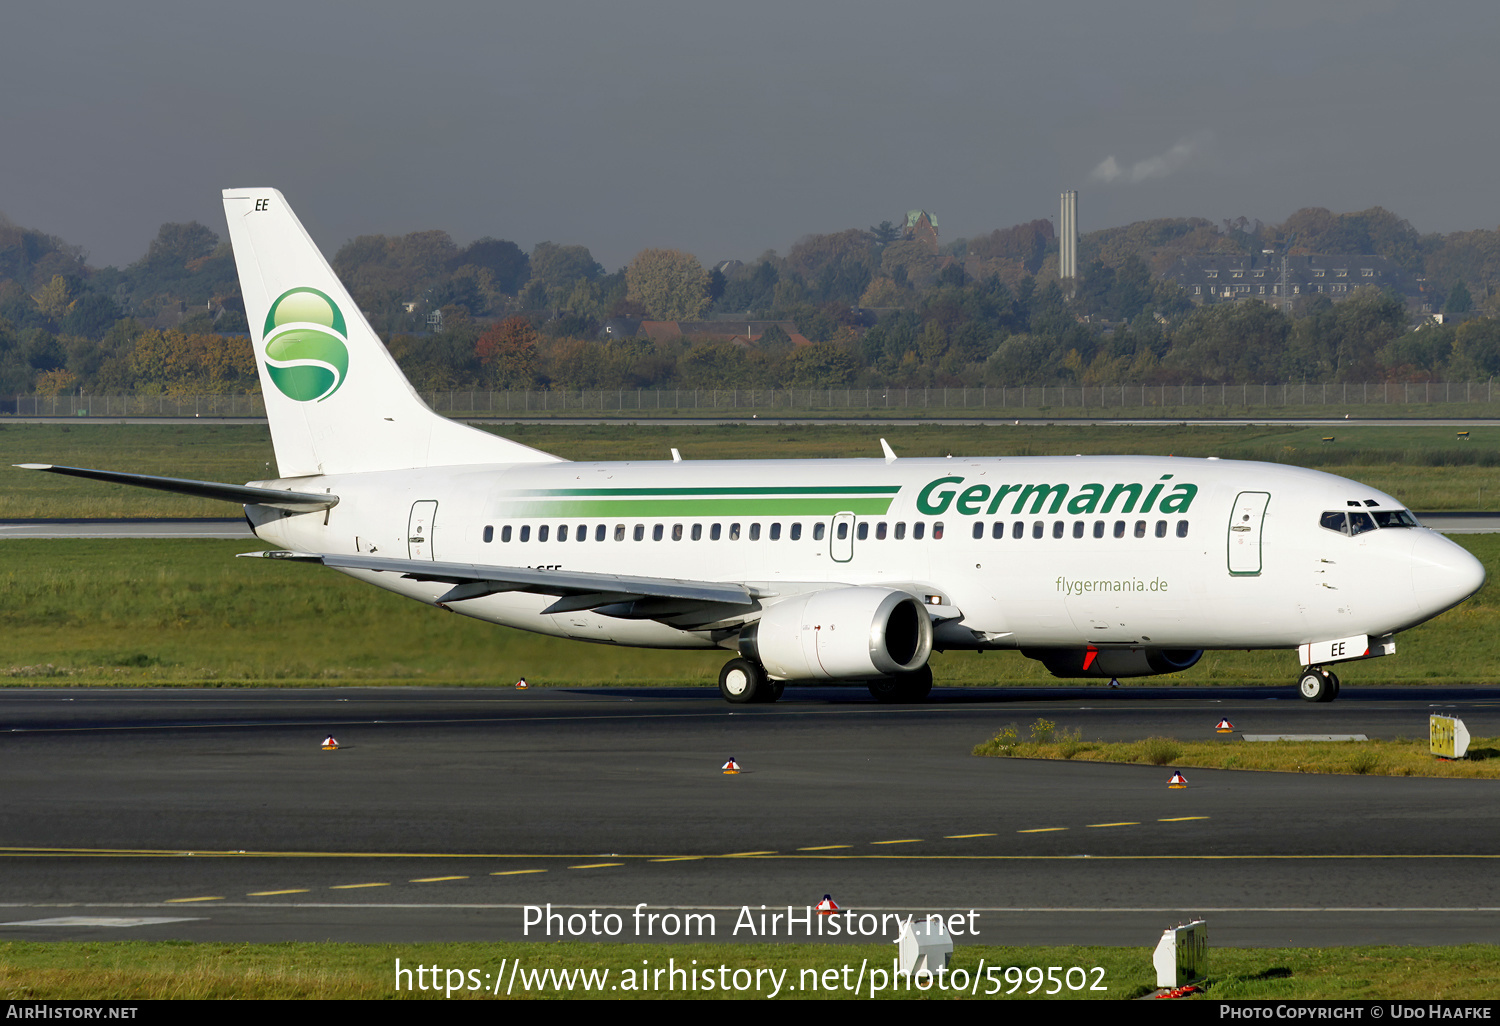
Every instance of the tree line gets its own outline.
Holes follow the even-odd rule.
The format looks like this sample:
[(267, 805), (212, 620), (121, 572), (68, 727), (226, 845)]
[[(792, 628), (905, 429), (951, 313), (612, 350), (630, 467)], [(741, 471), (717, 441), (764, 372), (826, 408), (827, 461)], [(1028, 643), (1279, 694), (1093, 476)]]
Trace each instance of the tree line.
[[(444, 231), (362, 236), (342, 245), (331, 263), (417, 388), (874, 387), (1212, 382), (1485, 380), (1500, 371), (1500, 232), (1484, 230), (1424, 236), (1390, 212), (1376, 208), (1347, 215), (1307, 208), (1280, 225), (1189, 218), (1146, 221), (1082, 236), (1078, 281), (1059, 281), (1053, 225), (1044, 219), (941, 245), (890, 223), (803, 238), (785, 252), (708, 267), (682, 251), (649, 248), (611, 273), (582, 245), (542, 242), (528, 252), (512, 242), (487, 237), (461, 247)], [(124, 268), (90, 268), (85, 252), (63, 240), (0, 220), (0, 393), (220, 393), (258, 390), (232, 253), (213, 231), (197, 223), (164, 225), (142, 258)], [(1435, 308), (1461, 315), (1457, 323), (1419, 324), (1401, 297), (1366, 288), (1335, 304), (1325, 296), (1303, 296), (1290, 313), (1252, 300), (1196, 307), (1161, 271), (1185, 254), (1250, 253), (1275, 247), (1291, 253), (1376, 253), (1424, 281)], [(700, 321), (717, 317), (790, 323), (798, 339), (773, 326), (749, 344), (713, 337), (605, 337), (602, 328), (647, 320)]]

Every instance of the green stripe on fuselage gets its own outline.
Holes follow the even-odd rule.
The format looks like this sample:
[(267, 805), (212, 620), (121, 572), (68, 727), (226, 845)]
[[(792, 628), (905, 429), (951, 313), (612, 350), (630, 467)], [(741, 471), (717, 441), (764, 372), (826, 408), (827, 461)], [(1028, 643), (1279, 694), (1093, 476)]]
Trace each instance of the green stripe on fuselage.
[(867, 516), (886, 515), (892, 498), (700, 498), (688, 496), (678, 499), (608, 499), (505, 503), (496, 510), (499, 514), (510, 517), (644, 517), (653, 516), (676, 517), (717, 517), (830, 516), (844, 511)]
[(518, 497), (571, 497), (584, 496), (610, 498), (643, 496), (689, 498), (708, 496), (830, 496), (834, 495), (867, 496), (893, 496), (900, 491), (900, 486), (793, 487), (749, 486), (727, 487), (641, 488), (599, 488), (525, 489), (509, 493)]

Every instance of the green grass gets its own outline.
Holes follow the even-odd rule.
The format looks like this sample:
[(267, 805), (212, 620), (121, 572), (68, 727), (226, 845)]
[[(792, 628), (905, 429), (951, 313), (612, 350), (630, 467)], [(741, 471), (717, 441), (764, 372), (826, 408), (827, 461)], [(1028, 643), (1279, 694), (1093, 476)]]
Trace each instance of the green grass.
[[(1422, 426), (1309, 428), (1277, 425), (1144, 426), (1077, 425), (972, 427), (946, 424), (772, 426), (752, 423), (706, 426), (642, 426), (626, 422), (596, 426), (542, 424), (508, 425), (492, 429), (515, 440), (578, 461), (670, 459), (669, 448), (679, 447), (685, 459), (740, 459), (878, 457), (878, 438), (886, 437), (900, 456), (1006, 456), (1096, 454), (1144, 454), (1262, 460), (1324, 469), (1394, 494), (1416, 510), (1500, 509), (1500, 426), (1473, 428), (1470, 442), (1457, 442), (1454, 429)], [(0, 517), (237, 516), (238, 506), (9, 468), (12, 463), (41, 462), (238, 483), (273, 475), (274, 461), (268, 430), (262, 426), (68, 424), (26, 425), (0, 423)]]
[[(233, 557), (258, 543), (197, 540), (8, 540), (0, 541), (0, 684), (460, 684), (511, 683), (523, 673), (531, 684), (714, 684), (727, 652), (679, 652), (594, 645), (498, 627), (415, 603), (324, 568)], [(1480, 535), (1459, 539), (1487, 565), (1491, 579), (1478, 596), (1399, 638), (1397, 656), (1339, 666), (1345, 684), (1494, 683), (1500, 663), (1500, 614), (1494, 594), (1500, 583), (1500, 536)], [(1208, 652), (1194, 669), (1148, 684), (1292, 684), (1297, 668), (1293, 652)], [(1058, 683), (1040, 665), (1011, 652), (938, 654), (933, 661), (938, 686)]]
[(1237, 734), (1188, 740), (1156, 736), (1132, 742), (1083, 741), (1078, 730), (1059, 730), (1052, 721), (1036, 720), (1023, 738), (1020, 728), (1011, 724), (972, 750), (976, 756), (1062, 760), (1244, 770), (1361, 775), (1500, 779), (1500, 738), (1472, 738), (1466, 759), (1442, 760), (1430, 755), (1428, 740), (1399, 739), (1334, 742), (1244, 742)]
[[(856, 980), (862, 961), (889, 971), (893, 945), (508, 943), (379, 945), (285, 943), (264, 945), (126, 941), (109, 943), (0, 943), (0, 1000), (299, 999), (450, 999), (443, 990), (395, 992), (397, 958), (404, 968), (439, 966), (446, 982), (448, 969), (477, 971), (479, 977), (455, 976), (453, 998), (495, 999), (485, 990), (468, 990), (472, 978), (491, 988), (483, 974), (510, 974), (511, 960), (519, 959), (521, 969), (609, 969), (607, 984), (620, 985), (644, 969), (691, 966), (785, 972), (781, 998), (852, 998), (847, 989), (825, 990), (823, 972), (850, 966), (849, 981)], [(1446, 948), (1370, 947), (1322, 949), (1209, 949), (1210, 976), (1200, 1000), (1419, 999), (1492, 1000), (1500, 996), (1500, 949), (1483, 944)], [(997, 968), (993, 984), (981, 979), (978, 990), (1016, 1001), (1036, 986), (1034, 967), (1084, 967), (1089, 986), (1100, 980), (1107, 991), (1061, 989), (1058, 999), (1122, 1000), (1151, 992), (1155, 983), (1149, 948), (1071, 947), (1005, 947), (956, 944), (952, 967), (969, 974), (971, 987), (980, 965)], [(761, 991), (667, 991), (663, 974), (660, 988), (608, 991), (607, 997), (766, 998), (770, 983)], [(903, 987), (880, 997), (953, 999), (954, 990), (908, 991)], [(580, 988), (570, 991), (554, 986), (516, 997), (588, 997)], [(1052, 983), (1043, 983), (1033, 999), (1045, 1000)], [(867, 1000), (869, 972), (859, 998)]]

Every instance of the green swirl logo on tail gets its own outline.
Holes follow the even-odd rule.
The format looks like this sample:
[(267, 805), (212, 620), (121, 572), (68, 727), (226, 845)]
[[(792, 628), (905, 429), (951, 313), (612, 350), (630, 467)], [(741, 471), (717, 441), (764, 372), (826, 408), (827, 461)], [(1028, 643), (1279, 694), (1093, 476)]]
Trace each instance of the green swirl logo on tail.
[(303, 287), (289, 290), (272, 303), (264, 325), (266, 370), (277, 389), (296, 402), (322, 401), (338, 390), (344, 382), (348, 367), (348, 347), (345, 321), (338, 307), (328, 295), (315, 289)]

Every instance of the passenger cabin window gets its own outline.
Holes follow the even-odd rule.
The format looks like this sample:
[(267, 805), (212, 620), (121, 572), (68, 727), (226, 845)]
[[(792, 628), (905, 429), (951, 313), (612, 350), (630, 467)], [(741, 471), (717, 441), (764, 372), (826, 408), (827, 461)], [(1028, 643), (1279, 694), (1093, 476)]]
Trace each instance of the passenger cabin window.
[(1105, 531), (1106, 525), (1104, 521), (1095, 521), (1093, 528), (1093, 537), (1098, 538), (1103, 538), (1105, 535)]
[(564, 542), (568, 540), (569, 534), (569, 528), (566, 524), (558, 526), (557, 540), (560, 542)]
[(791, 523), (789, 536), (790, 540), (795, 541), (800, 540), (802, 532), (802, 526), (800, 522)]
[(1003, 539), (1005, 535), (1005, 527), (1004, 522), (997, 521), (993, 525), (991, 531), (991, 535), (993, 539), (998, 540)]
[(614, 540), (618, 542), (624, 540), (626, 536), (626, 525), (622, 524), (616, 524), (614, 531)]
[(1188, 536), (1188, 528), (1189, 522), (1186, 520), (1178, 520), (1176, 527), (1176, 536), (1180, 538), (1184, 538)]
[(672, 541), (681, 541), (683, 538), (683, 524), (674, 524), (672, 530)]
[(761, 526), (758, 522), (750, 524), (749, 529), (749, 540), (754, 541), (759, 541), (761, 530)]
[(531, 527), (527, 525), (521, 527), (519, 535), (519, 541), (524, 543), (529, 541)]
[(869, 532), (869, 526), (867, 522), (860, 522), (856, 528), (856, 538), (861, 541), (867, 540)]
[(652, 541), (661, 541), (664, 533), (664, 525), (660, 524), (653, 525), (652, 534)]
[(740, 536), (740, 523), (730, 523), (728, 535), (728, 540), (733, 541), (739, 540)]
[(493, 540), (494, 534), (494, 529), (492, 525), (486, 525), (483, 530), (483, 541), (490, 544)]
[(501, 539), (502, 543), (508, 543), (511, 541), (512, 533), (512, 528), (510, 525), (502, 526), (501, 533)]
[(983, 522), (976, 521), (973, 526), (972, 531), (972, 537), (977, 540), (983, 538), (984, 534), (984, 526)]
[(906, 526), (905, 522), (896, 522), (894, 529), (894, 540), (903, 540), (906, 535)]
[(770, 525), (769, 532), (769, 540), (776, 541), (780, 539), (781, 531), (781, 524), (778, 522), (774, 522)]
[(1022, 539), (1025, 535), (1025, 524), (1021, 521), (1017, 521), (1013, 523), (1012, 536), (1015, 539)]
[(816, 542), (825, 539), (826, 523), (819, 522), (814, 525), (813, 538)]
[(933, 524), (932, 536), (934, 540), (941, 540), (944, 535), (944, 522), (938, 521)]
[(710, 529), (710, 541), (717, 541), (721, 539), (721, 525), (718, 523), (714, 523)]
[(925, 534), (925, 523), (921, 521), (913, 522), (912, 529), (912, 536), (914, 540), (921, 540)]
[(691, 539), (696, 542), (702, 539), (702, 524), (693, 524), (691, 530)]
[(537, 541), (543, 543), (548, 541), (549, 533), (549, 527), (546, 525), (542, 525), (538, 527), (537, 536)]
[(643, 524), (638, 524), (634, 526), (633, 535), (633, 539), (637, 542), (643, 541), (645, 536), (645, 528)]
[(595, 542), (602, 542), (606, 540), (607, 527), (601, 523), (595, 527)]
[(578, 524), (575, 533), (575, 541), (583, 542), (587, 540), (588, 534), (587, 525), (583, 524)]
[(878, 522), (876, 528), (876, 540), (885, 540), (887, 536), (887, 524), (884, 522)]

